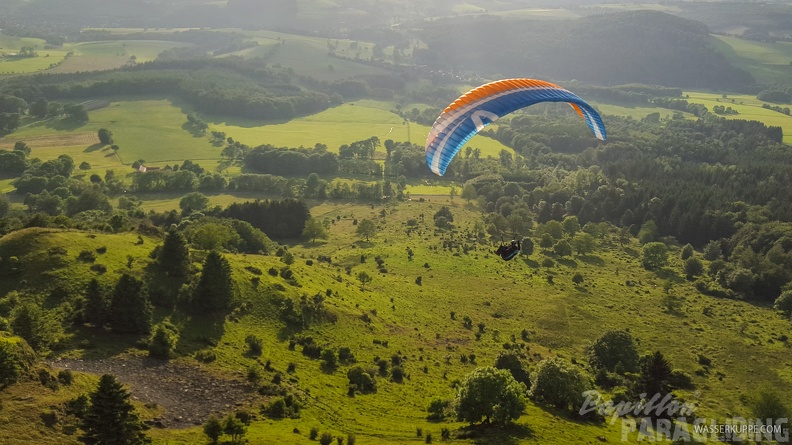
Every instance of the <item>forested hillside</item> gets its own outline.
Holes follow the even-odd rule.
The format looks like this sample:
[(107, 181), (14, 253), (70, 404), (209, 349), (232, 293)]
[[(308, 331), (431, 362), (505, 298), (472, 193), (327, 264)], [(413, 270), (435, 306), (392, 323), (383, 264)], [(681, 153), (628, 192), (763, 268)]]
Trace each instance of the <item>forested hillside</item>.
[(430, 48), (422, 60), (434, 66), (481, 72), (497, 72), (504, 76), (522, 76), (558, 79), (573, 79), (607, 85), (613, 85), (636, 82), (679, 87), (702, 87), (744, 90), (753, 83), (750, 75), (731, 66), (714, 48), (706, 27), (700, 23), (657, 12), (642, 11), (594, 16), (569, 21), (557, 22), (512, 20), (488, 17), (477, 19), (440, 20), (428, 25), (421, 35)]

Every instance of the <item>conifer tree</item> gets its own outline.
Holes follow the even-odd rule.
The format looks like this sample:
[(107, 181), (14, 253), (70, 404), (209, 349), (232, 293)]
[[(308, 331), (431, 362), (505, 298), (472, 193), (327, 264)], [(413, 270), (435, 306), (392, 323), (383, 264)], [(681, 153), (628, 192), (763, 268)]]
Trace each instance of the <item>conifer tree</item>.
[(186, 276), (190, 265), (189, 258), (189, 251), (187, 242), (183, 234), (175, 230), (170, 230), (166, 236), (161, 250), (160, 250), (158, 261), (159, 268), (169, 275), (180, 277)]
[(84, 433), (78, 440), (88, 445), (138, 445), (152, 442), (145, 434), (146, 426), (139, 420), (133, 405), (129, 402), (130, 395), (116, 379), (113, 375), (105, 374), (100, 379), (97, 389), (90, 394), (90, 403), (81, 425)]
[(149, 332), (151, 328), (152, 307), (148, 300), (148, 296), (143, 282), (127, 274), (123, 274), (116, 285), (111, 299), (110, 306), (109, 322), (113, 330), (120, 332), (145, 334)]
[(108, 299), (105, 291), (94, 277), (89, 283), (86, 289), (85, 298), (85, 305), (83, 311), (83, 320), (96, 326), (101, 327), (106, 323), (108, 315)]
[(231, 305), (233, 296), (232, 287), (231, 269), (228, 262), (221, 254), (216, 251), (212, 251), (208, 255), (205, 260), (199, 281), (193, 294), (192, 305), (194, 310), (201, 312), (208, 312), (221, 311), (229, 309)]

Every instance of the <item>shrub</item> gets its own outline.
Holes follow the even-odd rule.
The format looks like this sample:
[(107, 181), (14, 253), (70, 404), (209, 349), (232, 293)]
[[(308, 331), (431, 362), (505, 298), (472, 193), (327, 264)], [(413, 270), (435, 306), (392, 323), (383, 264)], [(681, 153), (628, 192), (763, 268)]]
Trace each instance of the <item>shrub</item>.
[(438, 398), (433, 398), (430, 402), (427, 408), (428, 415), (428, 419), (433, 420), (443, 420), (446, 416), (446, 411), (451, 403), (447, 400), (445, 400)]
[(153, 357), (164, 359), (168, 359), (174, 351), (179, 339), (179, 334), (177, 328), (167, 320), (157, 325), (149, 343), (149, 355)]
[(331, 433), (325, 432), (323, 432), (318, 442), (322, 445), (329, 445), (333, 442), (333, 437)]
[(78, 260), (86, 262), (93, 262), (97, 259), (95, 253), (89, 250), (82, 250), (78, 255)]
[(209, 363), (215, 361), (217, 357), (214, 351), (206, 349), (197, 351), (194, 355), (195, 359), (205, 363)]
[(418, 437), (422, 437), (423, 435), (423, 431), (421, 427), (417, 427), (416, 430), (416, 436)]
[(70, 385), (73, 381), (73, 374), (71, 370), (67, 369), (59, 371), (59, 372), (57, 377), (59, 382), (62, 384), (66, 385)]
[(254, 355), (261, 355), (262, 351), (262, 340), (258, 337), (252, 334), (246, 335), (245, 342), (248, 347), (249, 352)]
[(376, 381), (373, 374), (365, 370), (360, 365), (352, 368), (347, 372), (350, 388), (353, 393), (357, 391), (364, 394), (369, 393), (376, 392)]
[(356, 437), (355, 435), (350, 433), (347, 437), (347, 445), (355, 445), (356, 441)]
[(310, 430), (309, 435), (309, 439), (312, 440), (316, 440), (317, 436), (318, 438), (319, 431), (317, 427), (312, 427)]
[(433, 442), (433, 437), (431, 433), (427, 433), (425, 439), (425, 443), (427, 443), (428, 444)]

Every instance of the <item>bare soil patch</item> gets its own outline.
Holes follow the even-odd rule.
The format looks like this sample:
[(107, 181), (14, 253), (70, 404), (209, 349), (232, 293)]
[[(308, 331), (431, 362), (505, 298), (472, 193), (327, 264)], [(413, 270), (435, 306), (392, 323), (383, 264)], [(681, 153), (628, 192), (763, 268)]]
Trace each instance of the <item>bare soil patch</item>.
[(252, 386), (245, 381), (220, 378), (196, 366), (137, 356), (126, 356), (97, 360), (65, 359), (52, 360), (48, 363), (55, 368), (94, 374), (112, 374), (121, 382), (128, 386), (130, 393), (134, 399), (146, 403), (156, 404), (164, 409), (163, 414), (151, 422), (154, 426), (168, 428), (184, 428), (202, 424), (212, 415), (222, 416), (237, 407), (248, 405), (258, 397)]

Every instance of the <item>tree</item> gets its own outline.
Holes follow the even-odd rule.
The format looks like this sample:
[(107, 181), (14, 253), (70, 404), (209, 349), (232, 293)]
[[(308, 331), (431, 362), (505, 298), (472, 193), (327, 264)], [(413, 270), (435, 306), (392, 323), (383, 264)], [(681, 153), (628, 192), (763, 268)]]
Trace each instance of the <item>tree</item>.
[(680, 256), (682, 260), (686, 260), (691, 257), (693, 256), (694, 252), (692, 245), (688, 243), (682, 248), (680, 252)]
[(672, 369), (670, 364), (660, 351), (656, 351), (655, 353), (641, 357), (640, 362), (640, 373), (637, 385), (638, 393), (647, 393), (647, 399), (651, 399), (656, 394), (660, 394), (662, 398), (669, 392)]
[(11, 328), (14, 333), (25, 340), (35, 351), (46, 351), (50, 346), (58, 341), (62, 334), (62, 327), (59, 320), (56, 319), (54, 315), (42, 309), (38, 304), (26, 302), (15, 307), (11, 314)]
[(16, 382), (20, 373), (20, 368), (18, 356), (15, 350), (14, 344), (4, 338), (0, 338), (0, 390)]
[(685, 260), (684, 267), (684, 273), (690, 277), (694, 277), (702, 274), (704, 267), (702, 263), (698, 258), (694, 257), (690, 257)]
[(365, 271), (362, 271), (357, 274), (357, 278), (361, 283), (361, 287), (364, 291), (365, 287), (365, 284), (369, 283), (373, 280), (372, 279)]
[(581, 233), (577, 233), (572, 240), (571, 243), (575, 251), (580, 255), (585, 255), (592, 252), (596, 246), (596, 240), (592, 235), (588, 233), (583, 232)]
[(721, 246), (719, 242), (713, 240), (708, 243), (705, 247), (703, 251), (703, 258), (709, 261), (713, 261), (719, 259), (721, 259), (723, 255)]
[(658, 242), (650, 242), (644, 245), (642, 253), (642, 266), (648, 270), (655, 270), (659, 269), (667, 264), (667, 258), (668, 248), (664, 243)]
[(442, 228), (448, 228), (454, 220), (453, 215), (450, 210), (448, 206), (444, 206), (434, 214), (433, 219), (437, 227)]
[(477, 192), (475, 186), (471, 183), (466, 183), (463, 187), (461, 197), (466, 200), (468, 204), (473, 200), (477, 199)]
[(567, 216), (562, 223), (564, 231), (571, 236), (574, 236), (581, 228), (579, 221), (577, 216)]
[(216, 251), (212, 251), (207, 256), (204, 262), (200, 278), (192, 296), (192, 305), (194, 310), (205, 312), (225, 311), (231, 307), (233, 296), (231, 270), (229, 263), (221, 254)]
[(568, 256), (572, 254), (572, 249), (569, 243), (565, 240), (561, 240), (556, 243), (553, 247), (554, 253), (560, 257)]
[(316, 218), (309, 218), (306, 222), (305, 228), (302, 233), (302, 236), (307, 238), (314, 242), (317, 238), (322, 239), (327, 239), (328, 236), (327, 231), (321, 221)]
[(630, 333), (625, 331), (608, 331), (595, 341), (588, 349), (589, 362), (592, 368), (596, 370), (603, 369), (609, 372), (613, 372), (619, 370), (622, 372), (636, 372), (638, 368), (639, 355), (636, 348), (632, 337)]
[(785, 405), (781, 397), (768, 385), (763, 385), (760, 389), (758, 394), (754, 397), (750, 404), (753, 412), (756, 418), (763, 422), (768, 421), (768, 419), (784, 419), (789, 417), (790, 412), (789, 408)]
[(654, 220), (648, 220), (642, 225), (638, 235), (639, 242), (643, 244), (653, 242), (657, 240), (659, 236), (659, 231), (657, 225)]
[(534, 250), (534, 245), (533, 241), (529, 238), (526, 238), (521, 241), (521, 253), (524, 255), (529, 256), (533, 254)]
[(792, 315), (792, 290), (789, 290), (782, 292), (780, 296), (775, 300), (774, 305), (774, 309), (780, 311), (788, 316)]
[(223, 422), (223, 430), (225, 434), (231, 436), (232, 443), (241, 443), (242, 439), (246, 433), (246, 427), (244, 423), (237, 417), (233, 415), (228, 415)]
[(158, 265), (160, 269), (169, 275), (180, 277), (186, 276), (190, 266), (189, 255), (189, 249), (184, 235), (176, 230), (170, 230), (166, 235), (162, 248), (159, 252), (158, 259)]
[(508, 370), (514, 378), (517, 381), (526, 385), (526, 387), (530, 386), (530, 377), (526, 367), (517, 353), (504, 351), (497, 356), (494, 364), (495, 368), (500, 369)]
[(577, 410), (580, 406), (582, 395), (590, 386), (587, 380), (579, 370), (557, 357), (541, 360), (531, 375), (531, 379), (533, 384), (530, 394), (534, 400), (549, 404), (560, 409), (572, 409)]
[(112, 132), (104, 128), (100, 128), (98, 131), (98, 137), (100, 141), (101, 144), (105, 145), (112, 144), (113, 142), (112, 136)]
[(177, 328), (167, 320), (165, 320), (156, 326), (154, 333), (149, 343), (149, 355), (156, 358), (165, 359), (169, 359), (174, 350), (179, 339), (179, 333)]
[(83, 320), (94, 325), (99, 327), (104, 326), (108, 318), (109, 302), (105, 290), (94, 277), (89, 283), (85, 292), (85, 304), (83, 310)]
[(150, 439), (145, 434), (146, 427), (139, 419), (132, 404), (129, 400), (130, 395), (112, 375), (105, 374), (100, 379), (97, 389), (90, 394), (90, 405), (81, 423), (84, 433), (78, 440), (88, 445), (136, 445), (150, 443)]
[(113, 330), (126, 333), (143, 334), (149, 333), (151, 328), (152, 307), (148, 299), (148, 295), (143, 282), (125, 273), (121, 277), (115, 287), (110, 303), (109, 323)]
[(198, 192), (191, 192), (184, 196), (179, 202), (179, 206), (183, 214), (188, 215), (194, 212), (200, 212), (204, 210), (209, 206), (210, 202), (208, 197), (202, 193)]
[(220, 420), (216, 416), (211, 416), (203, 426), (203, 432), (213, 443), (217, 443), (220, 437), (223, 433), (223, 426)]
[(473, 423), (481, 422), (483, 417), (485, 423), (493, 422), (497, 424), (504, 425), (518, 418), (524, 410), (526, 405), (525, 393), (527, 388), (523, 383), (517, 382), (509, 371), (492, 367), (486, 367), (477, 369), (467, 376), (457, 389), (454, 403), (457, 416), (457, 420)]
[(368, 242), (370, 237), (372, 237), (376, 234), (377, 230), (376, 224), (372, 220), (368, 219), (364, 219), (359, 222), (356, 230), (356, 234), (364, 238)]

